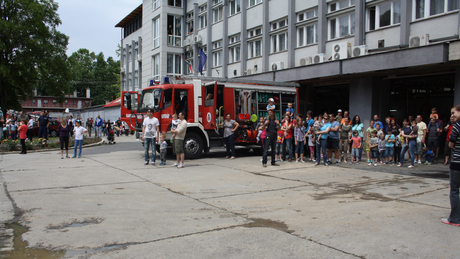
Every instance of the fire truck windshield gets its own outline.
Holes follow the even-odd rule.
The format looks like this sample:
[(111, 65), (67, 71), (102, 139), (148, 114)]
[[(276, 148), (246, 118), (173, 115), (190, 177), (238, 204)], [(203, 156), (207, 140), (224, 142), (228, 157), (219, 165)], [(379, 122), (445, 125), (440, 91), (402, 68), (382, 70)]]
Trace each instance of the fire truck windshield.
[(141, 105), (141, 110), (152, 109), (158, 109), (160, 103), (162, 91), (161, 89), (150, 89), (144, 91), (143, 94)]

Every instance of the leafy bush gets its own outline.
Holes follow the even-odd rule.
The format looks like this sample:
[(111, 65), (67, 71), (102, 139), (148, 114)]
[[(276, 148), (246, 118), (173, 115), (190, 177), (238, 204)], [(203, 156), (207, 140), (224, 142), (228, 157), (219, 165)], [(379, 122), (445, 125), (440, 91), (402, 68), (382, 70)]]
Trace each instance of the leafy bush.
[(50, 144), (49, 142), (49, 147), (52, 148), (56, 148), (57, 144), (53, 142), (51, 142)]
[(8, 139), (4, 141), (4, 145), (7, 149), (9, 151), (15, 151), (18, 143), (20, 142), (17, 140), (12, 140)]
[(25, 143), (26, 147), (27, 150), (32, 150), (33, 148), (33, 142), (28, 139), (27, 138)]

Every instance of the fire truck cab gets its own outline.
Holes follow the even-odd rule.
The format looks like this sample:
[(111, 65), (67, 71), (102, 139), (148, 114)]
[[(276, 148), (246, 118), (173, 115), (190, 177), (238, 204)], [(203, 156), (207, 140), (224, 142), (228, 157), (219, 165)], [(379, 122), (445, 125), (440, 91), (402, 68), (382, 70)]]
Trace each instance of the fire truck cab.
[(258, 132), (256, 126), (260, 119), (267, 116), (267, 106), (269, 98), (273, 98), (276, 109), (275, 113), (278, 118), (284, 113), (289, 103), (293, 103), (293, 108), (297, 114), (298, 108), (298, 83), (281, 83), (247, 80), (198, 77), (185, 77), (181, 79), (176, 79), (174, 83), (169, 83), (165, 77), (165, 83), (155, 85), (145, 88), (140, 92), (130, 91), (123, 91), (121, 103), (121, 119), (129, 125), (131, 129), (136, 131), (136, 137), (141, 137), (143, 119), (146, 115), (147, 109), (152, 109), (154, 117), (158, 118), (160, 125), (160, 131), (166, 135), (166, 140), (170, 148), (172, 114), (182, 112), (187, 122), (187, 130), (184, 142), (184, 150), (186, 158), (193, 159), (199, 158), (203, 151), (207, 152), (214, 147), (224, 147), (223, 135), (223, 129), (218, 126), (224, 121), (226, 113), (240, 125), (235, 133), (235, 146), (243, 146), (248, 150), (261, 151), (261, 146), (256, 139)]

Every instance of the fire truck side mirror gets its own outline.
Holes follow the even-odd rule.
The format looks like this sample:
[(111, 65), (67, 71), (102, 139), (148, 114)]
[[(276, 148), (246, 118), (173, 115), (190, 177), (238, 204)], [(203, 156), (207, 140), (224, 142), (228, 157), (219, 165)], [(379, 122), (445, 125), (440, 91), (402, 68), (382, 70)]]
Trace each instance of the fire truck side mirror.
[(125, 101), (127, 109), (130, 110), (132, 110), (132, 106), (131, 95), (130, 93), (125, 93), (124, 96)]

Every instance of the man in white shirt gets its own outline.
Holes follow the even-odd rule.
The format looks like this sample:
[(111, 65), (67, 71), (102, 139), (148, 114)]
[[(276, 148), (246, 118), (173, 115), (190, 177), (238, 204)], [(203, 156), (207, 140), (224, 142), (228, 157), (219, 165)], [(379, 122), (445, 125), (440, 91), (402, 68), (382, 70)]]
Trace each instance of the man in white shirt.
[(183, 168), (184, 166), (184, 160), (185, 156), (183, 148), (184, 144), (184, 139), (186, 134), (187, 126), (187, 121), (185, 120), (185, 116), (182, 111), (179, 114), (179, 118), (181, 121), (177, 127), (176, 129), (171, 129), (171, 132), (175, 134), (174, 141), (173, 146), (174, 144), (174, 151), (176, 154), (176, 163), (172, 165), (177, 167), (178, 168)]
[(416, 163), (418, 158), (418, 163), (421, 164), (421, 158), (423, 153), (422, 149), (424, 144), (425, 144), (425, 140), (426, 136), (427, 128), (426, 124), (422, 121), (422, 116), (420, 115), (419, 114), (416, 118), (418, 130), (418, 137), (420, 141), (421, 142), (417, 141), (415, 153)]
[(149, 149), (151, 145), (152, 151), (152, 155), (151, 162), (152, 160), (152, 165), (155, 165), (156, 155), (156, 139), (159, 139), (159, 122), (157, 118), (153, 117), (153, 113), (152, 109), (148, 109), (147, 112), (148, 117), (144, 119), (143, 123), (142, 134), (142, 139), (144, 142), (145, 154), (144, 152), (145, 160), (144, 166), (149, 164)]

